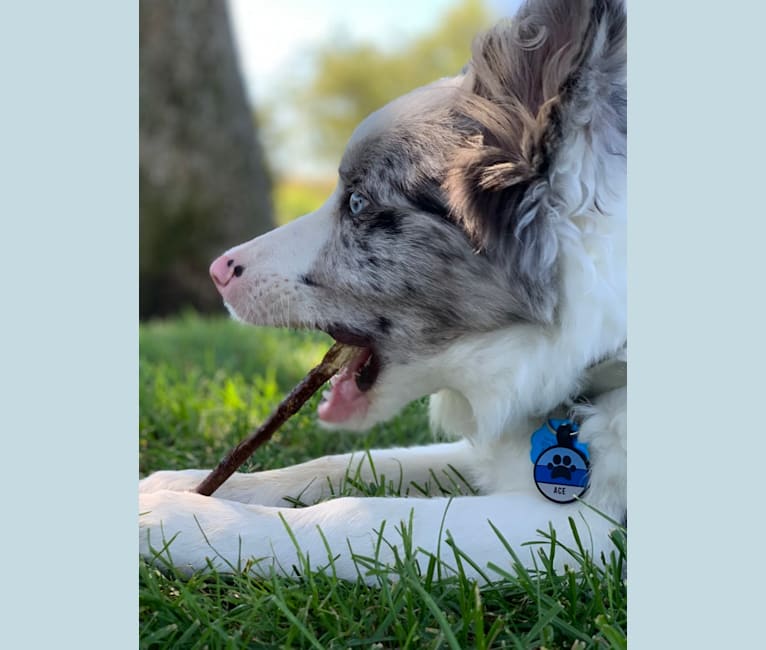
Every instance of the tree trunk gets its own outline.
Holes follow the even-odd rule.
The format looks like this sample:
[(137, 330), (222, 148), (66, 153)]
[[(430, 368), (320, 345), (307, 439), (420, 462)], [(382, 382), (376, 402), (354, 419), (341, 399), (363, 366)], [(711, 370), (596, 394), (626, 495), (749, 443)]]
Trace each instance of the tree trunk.
[(221, 300), (208, 275), (208, 267), (213, 258), (228, 248), (273, 227), (270, 178), (256, 131), (257, 127), (242, 84), (225, 0), (140, 0), (140, 318), (170, 314), (188, 305), (202, 311), (221, 311)]

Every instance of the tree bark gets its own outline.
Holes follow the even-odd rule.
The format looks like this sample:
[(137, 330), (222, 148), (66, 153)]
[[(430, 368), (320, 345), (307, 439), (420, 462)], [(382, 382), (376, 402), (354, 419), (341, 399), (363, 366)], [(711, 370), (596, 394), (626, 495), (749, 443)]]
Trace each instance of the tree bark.
[(257, 134), (257, 126), (242, 83), (225, 0), (140, 0), (140, 317), (169, 315), (188, 305), (204, 312), (221, 310), (221, 300), (208, 275), (208, 266), (215, 257), (229, 247), (253, 237), (273, 227), (270, 178)]

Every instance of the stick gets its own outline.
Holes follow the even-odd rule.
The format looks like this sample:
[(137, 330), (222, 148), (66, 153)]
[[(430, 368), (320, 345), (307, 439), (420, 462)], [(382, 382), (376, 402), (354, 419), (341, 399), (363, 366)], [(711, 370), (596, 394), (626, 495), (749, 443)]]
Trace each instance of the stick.
[(325, 355), (320, 363), (303, 378), (282, 401), (258, 429), (229, 452), (200, 484), (196, 487), (195, 492), (205, 496), (210, 496), (246, 461), (259, 446), (268, 441), (277, 430), (327, 381), (341, 368), (352, 360), (359, 353), (359, 348), (339, 343), (335, 343)]

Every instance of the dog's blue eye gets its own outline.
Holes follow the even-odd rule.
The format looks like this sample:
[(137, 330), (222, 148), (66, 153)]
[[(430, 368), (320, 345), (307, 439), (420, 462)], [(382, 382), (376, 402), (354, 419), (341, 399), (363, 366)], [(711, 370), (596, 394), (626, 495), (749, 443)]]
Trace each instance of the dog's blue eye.
[(349, 201), (349, 208), (352, 215), (357, 215), (367, 206), (368, 202), (365, 198), (358, 193), (355, 192), (351, 194)]

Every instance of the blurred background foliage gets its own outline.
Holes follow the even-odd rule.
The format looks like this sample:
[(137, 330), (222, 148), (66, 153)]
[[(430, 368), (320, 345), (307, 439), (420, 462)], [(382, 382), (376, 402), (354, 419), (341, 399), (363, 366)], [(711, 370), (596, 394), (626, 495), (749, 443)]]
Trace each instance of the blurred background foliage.
[[(297, 126), (311, 135), (311, 152), (318, 161), (336, 165), (353, 130), (366, 116), (402, 94), (440, 78), (458, 74), (470, 58), (470, 48), (473, 37), (491, 23), (491, 13), (481, 0), (460, 0), (436, 22), (431, 30), (406, 42), (391, 43), (387, 47), (350, 37), (328, 40), (308, 53), (314, 60), (313, 73), (305, 84), (298, 86), (285, 83), (283, 98), (293, 104), (298, 112)], [(276, 135), (284, 139), (292, 137), (283, 131), (272, 135), (273, 121), (264, 120), (264, 126), (270, 142)], [(269, 103), (264, 116), (273, 116), (277, 108)]]
[(226, 249), (315, 209), (325, 200), (336, 182), (334, 170), (351, 132), (363, 118), (392, 99), (430, 81), (458, 73), (469, 59), (473, 35), (490, 25), (494, 15), (483, 0), (456, 0), (427, 30), (406, 38), (393, 37), (386, 45), (337, 33), (304, 51), (305, 63), (294, 75), (285, 74), (269, 94), (252, 102), (244, 86), (229, 7), (224, 0), (140, 0), (140, 319), (172, 315), (191, 308), (199, 312), (222, 312), (221, 302), (206, 272), (212, 259)]

